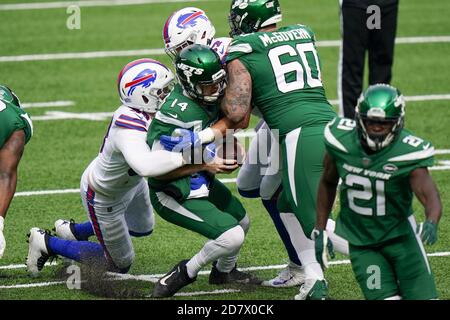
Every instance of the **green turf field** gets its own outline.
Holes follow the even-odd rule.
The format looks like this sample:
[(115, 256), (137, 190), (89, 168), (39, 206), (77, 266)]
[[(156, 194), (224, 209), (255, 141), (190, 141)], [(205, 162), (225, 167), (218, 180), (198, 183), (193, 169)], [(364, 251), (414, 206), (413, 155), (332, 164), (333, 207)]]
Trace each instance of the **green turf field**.
[[(5, 222), (6, 252), (0, 263), (0, 299), (98, 299), (96, 295), (80, 290), (69, 290), (65, 283), (53, 283), (61, 280), (61, 259), (57, 266), (45, 267), (40, 278), (31, 279), (22, 266), (27, 254), (26, 234), (31, 227), (51, 228), (57, 218), (73, 218), (78, 221), (86, 219), (77, 192), (25, 196), (23, 192), (36, 191), (78, 189), (81, 174), (89, 162), (96, 156), (109, 122), (109, 116), (102, 116), (99, 121), (76, 119), (43, 121), (38, 118), (56, 111), (76, 114), (113, 112), (119, 105), (115, 82), (118, 74), (124, 64), (141, 56), (35, 61), (3, 62), (1, 57), (38, 54), (155, 49), (163, 47), (161, 33), (164, 22), (173, 10), (193, 5), (203, 8), (216, 26), (217, 36), (226, 36), (228, 32), (227, 17), (230, 0), (214, 0), (195, 3), (185, 2), (123, 6), (81, 7), (81, 30), (70, 30), (66, 28), (67, 13), (65, 8), (31, 10), (0, 10), (0, 82), (13, 88), (23, 102), (74, 101), (71, 106), (26, 109), (34, 121), (34, 135), (27, 147), (20, 166), (17, 194), (10, 208)], [(396, 45), (393, 85), (398, 86), (406, 96), (448, 95), (437, 100), (407, 102), (406, 127), (419, 136), (431, 140), (437, 149), (448, 150), (436, 157), (440, 164), (449, 166), (450, 154), (450, 69), (450, 39), (442, 42), (401, 44)], [(156, 227), (151, 237), (134, 239), (136, 259), (130, 271), (131, 275), (149, 275), (165, 273), (178, 261), (189, 257), (200, 249), (205, 240), (197, 235), (168, 223), (157, 217)], [(267, 279), (275, 276), (280, 266), (287, 262), (287, 256), (268, 215), (258, 200), (242, 199), (253, 221), (239, 260), (239, 267), (269, 267), (264, 270), (252, 271), (260, 277)], [(450, 2), (439, 0), (400, 0), (398, 37), (450, 36)], [(283, 24), (300, 23), (311, 25), (319, 41), (339, 39), (338, 1), (326, 0), (280, 0), (284, 17)], [(450, 205), (450, 170), (432, 170), (432, 175), (440, 190), (444, 211), (437, 244), (426, 248), (428, 253), (444, 253), (430, 258), (441, 300), (450, 298), (450, 278), (448, 274), (450, 262), (450, 219), (445, 211)], [(207, 276), (201, 275), (196, 283), (182, 290), (188, 292), (211, 291), (230, 288), (230, 292), (189, 296), (183, 299), (292, 299), (299, 289), (276, 289), (232, 286), (218, 287), (208, 285)], [(332, 265), (326, 272), (332, 299), (363, 299), (348, 263)], [(322, 73), (328, 99), (337, 100), (336, 81), (339, 47), (331, 46), (318, 48), (322, 63)], [(143, 296), (150, 294), (153, 283), (140, 280), (129, 280), (116, 283), (124, 288), (134, 288)], [(416, 200), (414, 206), (418, 221), (423, 221), (423, 209)], [(163, 54), (150, 56), (169, 65), (169, 58)], [(22, 3), (28, 0), (7, 0), (0, 3)], [(234, 182), (229, 187), (236, 193)], [(338, 255), (338, 262), (347, 258)], [(36, 288), (30, 284), (42, 284)]]

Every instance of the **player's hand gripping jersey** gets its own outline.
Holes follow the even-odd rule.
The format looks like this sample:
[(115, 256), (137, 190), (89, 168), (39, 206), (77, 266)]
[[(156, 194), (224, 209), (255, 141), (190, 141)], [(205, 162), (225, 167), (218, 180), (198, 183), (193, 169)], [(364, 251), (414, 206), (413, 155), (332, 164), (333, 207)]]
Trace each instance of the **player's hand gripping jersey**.
[(323, 125), (334, 118), (335, 114), (326, 98), (322, 82), (319, 57), (315, 47), (315, 35), (306, 25), (292, 25), (287, 27), (283, 27), (273, 32), (257, 32), (236, 37), (230, 45), (227, 58), (227, 62), (237, 59), (244, 64), (252, 79), (252, 88), (253, 106), (259, 109), (270, 128), (280, 130), (281, 137), (298, 127)]
[(327, 152), (335, 161), (339, 175), (342, 179), (340, 190), (341, 211), (337, 220), (336, 233), (347, 239), (352, 245), (363, 246), (378, 244), (402, 235), (409, 234), (411, 227), (407, 218), (413, 213), (412, 208), (413, 193), (410, 186), (410, 174), (415, 168), (432, 166), (433, 162), (434, 149), (431, 143), (413, 135), (407, 130), (403, 129), (396, 140), (382, 150), (370, 155), (365, 152), (361, 145), (357, 131), (355, 121), (345, 118), (336, 118), (325, 129), (325, 140)]

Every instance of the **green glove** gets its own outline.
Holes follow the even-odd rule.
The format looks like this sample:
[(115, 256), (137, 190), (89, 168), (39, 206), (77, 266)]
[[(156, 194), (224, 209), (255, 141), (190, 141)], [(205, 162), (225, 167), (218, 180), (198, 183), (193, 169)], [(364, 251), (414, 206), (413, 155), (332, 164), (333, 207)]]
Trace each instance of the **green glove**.
[(334, 260), (335, 256), (332, 243), (329, 239), (326, 232), (324, 230), (320, 230), (314, 229), (311, 235), (311, 239), (315, 240), (315, 249), (316, 259), (319, 263), (323, 269), (328, 268), (328, 257)]
[(417, 232), (420, 236), (423, 243), (427, 245), (433, 245), (437, 240), (437, 224), (434, 222), (430, 220), (426, 220), (425, 222), (418, 225), (417, 228)]

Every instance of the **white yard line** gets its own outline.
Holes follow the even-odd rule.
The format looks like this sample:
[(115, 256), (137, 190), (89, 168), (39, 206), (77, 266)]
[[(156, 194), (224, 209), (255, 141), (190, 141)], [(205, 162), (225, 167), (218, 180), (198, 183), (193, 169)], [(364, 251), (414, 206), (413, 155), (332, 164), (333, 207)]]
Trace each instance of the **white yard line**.
[[(155, 283), (158, 279), (165, 274), (137, 275), (112, 273), (108, 273), (117, 280), (135, 280)], [(63, 284), (67, 282), (63, 281), (55, 281), (53, 282), (47, 282), (11, 285), (0, 286), (0, 289), (6, 289), (27, 288), (40, 287)], [(194, 295), (215, 294), (219, 294), (241, 292), (238, 290), (223, 289), (225, 290), (204, 291), (190, 292), (181, 292), (175, 295), (178, 296), (189, 296)], [(280, 265), (257, 266), (242, 268), (238, 268), (242, 271), (274, 270), (285, 268), (287, 264), (278, 264)], [(450, 252), (427, 253), (427, 257), (445, 257), (450, 256)], [(350, 264), (350, 260), (338, 260), (329, 262), (330, 265), (346, 265)], [(0, 267), (2, 269), (16, 269), (18, 265), (25, 269), (25, 265), (13, 264), (15, 265), (4, 266)], [(209, 275), (211, 271), (199, 271), (199, 275)]]
[(0, 5), (0, 11), (27, 10), (56, 9), (54, 8), (66, 8), (71, 5), (75, 5), (81, 7), (93, 7), (116, 6), (138, 5), (147, 4), (170, 3), (198, 2), (213, 1), (215, 0), (90, 0), (88, 1), (70, 1), (48, 2), (25, 3), (9, 4), (4, 4)]
[(41, 102), (25, 103), (21, 103), (21, 107), (24, 108), (37, 108), (56, 107), (67, 107), (75, 105), (75, 102), (73, 101), (53, 101), (49, 102)]
[[(166, 53), (163, 48), (156, 48), (154, 49), (124, 50), (120, 51), (97, 51), (85, 52), (59, 53), (37, 54), (10, 56), (0, 56), (0, 62), (13, 62), (36, 61), (56, 60), (73, 59), (86, 59), (99, 58), (114, 57), (131, 56), (162, 55)], [(428, 37), (405, 37), (396, 39), (396, 43), (401, 44), (437, 43), (446, 43), (450, 42), (450, 36), (430, 36)], [(326, 40), (324, 41), (318, 41), (316, 46), (323, 47), (339, 47), (341, 42), (340, 40)]]

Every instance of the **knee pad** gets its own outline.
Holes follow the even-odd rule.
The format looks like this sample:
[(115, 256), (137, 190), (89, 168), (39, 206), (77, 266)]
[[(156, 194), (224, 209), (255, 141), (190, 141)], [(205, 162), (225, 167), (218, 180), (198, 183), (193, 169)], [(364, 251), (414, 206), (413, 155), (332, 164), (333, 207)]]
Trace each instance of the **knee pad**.
[(215, 241), (217, 241), (222, 247), (226, 248), (229, 252), (233, 252), (237, 250), (241, 247), (243, 243), (245, 238), (245, 234), (244, 231), (241, 226), (238, 225), (228, 230), (220, 235)]

